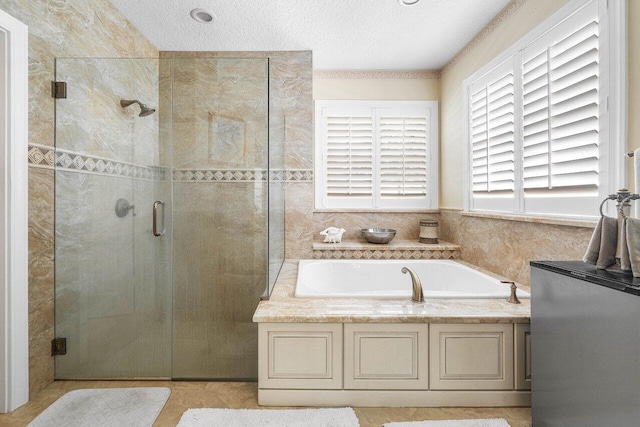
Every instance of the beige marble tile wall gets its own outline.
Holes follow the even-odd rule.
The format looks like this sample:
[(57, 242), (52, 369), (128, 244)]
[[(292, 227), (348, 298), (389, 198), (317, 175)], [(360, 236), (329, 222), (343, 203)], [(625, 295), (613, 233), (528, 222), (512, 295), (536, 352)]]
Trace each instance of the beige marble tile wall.
[(523, 284), (529, 285), (529, 261), (534, 260), (576, 260), (581, 259), (586, 250), (593, 228), (518, 221), (470, 216), (464, 216), (460, 210), (442, 209), (441, 214), (441, 236), (447, 241), (460, 245), (462, 261), (463, 260)]
[[(0, 8), (29, 26), (29, 143), (52, 147), (54, 143), (54, 101), (50, 94), (50, 83), (54, 78), (54, 58), (62, 57), (156, 57), (158, 52), (107, 0), (69, 0), (62, 2), (55, 0), (0, 0)], [(53, 380), (53, 359), (50, 355), (50, 342), (54, 335), (54, 272), (53, 268), (54, 202), (54, 178), (52, 169), (31, 167), (29, 171), (29, 291), (30, 395), (35, 394)]]
[[(268, 72), (266, 58), (179, 57), (173, 59), (174, 189), (173, 193), (174, 324), (173, 376), (179, 378), (257, 378), (257, 327), (252, 321), (252, 314), (266, 286), (266, 237), (267, 181), (250, 171), (263, 171), (267, 169), (268, 115)], [(230, 171), (242, 171), (241, 178), (215, 179), (212, 175)], [(161, 93), (167, 93), (169, 89), (161, 86)], [(205, 179), (192, 179), (199, 173)]]
[(341, 212), (335, 213), (330, 213), (318, 212), (313, 214), (314, 224), (314, 241), (321, 241), (318, 232), (329, 226), (334, 226), (347, 229), (342, 238), (364, 241), (359, 230), (363, 228), (390, 228), (398, 230), (395, 238), (413, 240), (418, 242), (419, 232), (419, 223), (421, 219), (441, 220), (440, 216), (437, 212), (431, 213), (399, 212), (373, 213), (369, 212), (357, 213), (345, 213)]
[(144, 166), (157, 166), (159, 159), (158, 150), (159, 114), (154, 114), (144, 117), (138, 117), (140, 110), (137, 104), (124, 108), (119, 104), (121, 100), (138, 100), (154, 109), (158, 109), (159, 59), (73, 58), (59, 58), (56, 62), (56, 76), (58, 80), (67, 82), (68, 90), (67, 99), (59, 100), (56, 112), (56, 148), (58, 152), (69, 151)]
[(290, 52), (160, 52), (162, 58), (270, 58), (270, 87), (272, 114), (272, 138), (278, 138), (283, 134), (285, 139), (283, 166), (287, 172), (284, 176), (287, 182), (285, 190), (286, 200), (285, 231), (286, 258), (310, 258), (313, 238), (313, 183), (312, 179), (313, 157), (312, 55), (310, 51), (294, 51)]
[(268, 130), (267, 124), (268, 98), (267, 62), (263, 59), (175, 58), (174, 63), (173, 115), (174, 137), (174, 168), (179, 169), (266, 169)]

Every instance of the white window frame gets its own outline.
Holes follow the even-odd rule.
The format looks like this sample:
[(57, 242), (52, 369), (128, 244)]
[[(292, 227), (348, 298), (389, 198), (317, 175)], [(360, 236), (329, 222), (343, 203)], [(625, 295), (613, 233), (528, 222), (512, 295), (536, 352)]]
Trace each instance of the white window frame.
[[(601, 87), (606, 93), (606, 101), (600, 104), (600, 139), (609, 142), (606, 150), (601, 150), (600, 164), (608, 165), (601, 179), (598, 197), (602, 200), (609, 194), (614, 193), (620, 188), (626, 187), (626, 164), (624, 155), (627, 141), (627, 47), (626, 16), (627, 4), (626, 0), (572, 0), (547, 19), (484, 66), (463, 81), (463, 107), (464, 127), (463, 155), (464, 163), (463, 174), (464, 196), (464, 211), (502, 213), (513, 215), (544, 217), (556, 217), (576, 219), (589, 219), (597, 217), (598, 212), (594, 210), (593, 215), (588, 216), (571, 213), (571, 200), (559, 198), (556, 202), (558, 207), (557, 213), (549, 214), (537, 214), (525, 213), (522, 177), (522, 143), (519, 126), (516, 126), (516, 181), (513, 210), (502, 206), (489, 210), (485, 207), (474, 206), (471, 181), (471, 163), (469, 145), (470, 137), (469, 114), (469, 88), (475, 82), (483, 78), (508, 61), (514, 61), (514, 72), (520, 76), (521, 51), (586, 6), (596, 4), (600, 18), (599, 25), (600, 39), (605, 41), (601, 44), (600, 72)], [(516, 85), (516, 98), (521, 89)], [(521, 117), (521, 111), (516, 110), (516, 115)]]
[[(315, 209), (319, 211), (334, 211), (338, 212), (351, 211), (423, 211), (437, 209), (439, 201), (439, 156), (438, 152), (439, 144), (439, 101), (414, 101), (320, 100), (315, 100), (315, 148), (314, 153)], [(376, 148), (380, 142), (374, 125), (374, 138), (373, 171), (374, 190), (373, 201), (365, 204), (357, 201), (355, 197), (352, 204), (345, 198), (339, 205), (326, 203), (323, 199), (326, 183), (324, 153), (326, 147), (322, 113), (325, 108), (357, 108), (368, 108), (374, 110), (374, 123), (377, 122), (378, 112), (391, 109), (398, 110), (427, 109), (430, 114), (429, 127), (430, 137), (428, 165), (429, 169), (428, 174), (427, 200), (421, 199), (418, 204), (411, 200), (399, 201), (397, 205), (382, 200), (376, 190), (379, 184), (378, 170), (380, 166)]]

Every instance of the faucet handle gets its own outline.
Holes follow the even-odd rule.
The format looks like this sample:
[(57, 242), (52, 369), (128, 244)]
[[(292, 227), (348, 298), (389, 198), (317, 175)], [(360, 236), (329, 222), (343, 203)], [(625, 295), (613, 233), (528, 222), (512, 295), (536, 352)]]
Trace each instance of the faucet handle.
[(511, 281), (501, 281), (501, 283), (506, 284), (510, 284), (511, 291), (510, 294), (509, 299), (508, 297), (507, 302), (514, 304), (519, 304), (521, 303), (516, 294), (517, 288), (515, 282)]

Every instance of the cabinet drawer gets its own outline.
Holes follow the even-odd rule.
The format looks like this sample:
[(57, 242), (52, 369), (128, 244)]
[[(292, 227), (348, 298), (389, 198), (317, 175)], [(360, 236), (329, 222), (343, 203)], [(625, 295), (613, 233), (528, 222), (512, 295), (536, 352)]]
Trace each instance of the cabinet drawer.
[(260, 323), (259, 328), (259, 388), (319, 389), (342, 389), (342, 324), (324, 324), (320, 323), (310, 324)]
[(443, 324), (431, 324), (430, 329), (430, 388), (434, 390), (512, 390), (514, 385), (513, 358), (513, 338), (514, 330), (512, 324), (483, 324), (479, 325)]
[(428, 389), (428, 324), (344, 324), (345, 372), (344, 385), (345, 389)]
[(530, 324), (515, 324), (514, 332), (515, 336), (515, 390), (531, 390), (531, 345)]

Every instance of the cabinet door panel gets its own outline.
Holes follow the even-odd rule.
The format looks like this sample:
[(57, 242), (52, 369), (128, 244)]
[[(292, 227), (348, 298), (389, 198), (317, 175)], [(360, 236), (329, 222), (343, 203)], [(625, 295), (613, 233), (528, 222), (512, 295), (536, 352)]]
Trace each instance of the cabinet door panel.
[(430, 329), (430, 354), (431, 358), (430, 371), (430, 388), (436, 390), (484, 390), (513, 389), (513, 325), (507, 324), (465, 325), (455, 324), (431, 324)]
[(319, 389), (342, 389), (342, 325), (317, 323), (313, 324), (260, 323), (259, 328), (259, 388)]
[(344, 383), (346, 389), (428, 389), (428, 324), (345, 324), (345, 379)]

